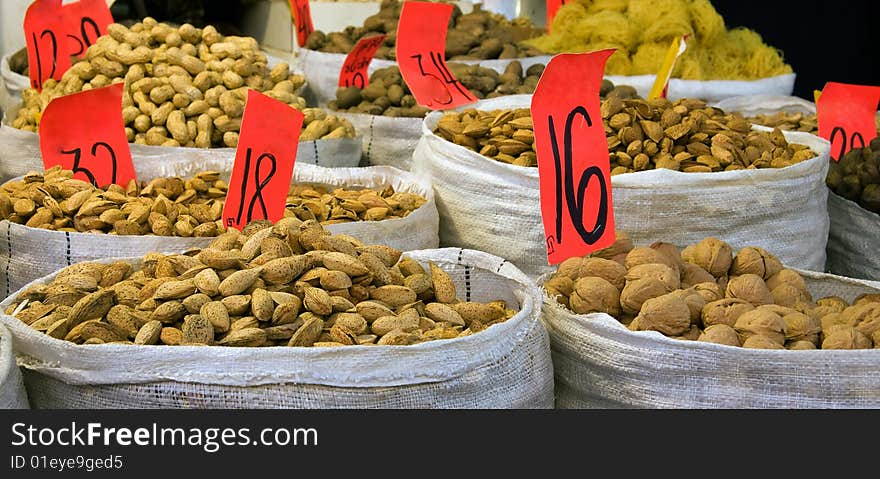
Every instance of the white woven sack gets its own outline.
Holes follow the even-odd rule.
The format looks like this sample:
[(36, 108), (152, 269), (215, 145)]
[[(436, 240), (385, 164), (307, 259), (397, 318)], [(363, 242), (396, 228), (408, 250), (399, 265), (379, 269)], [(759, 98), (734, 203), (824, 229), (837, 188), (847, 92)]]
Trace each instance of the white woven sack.
[(374, 115), (334, 111), (333, 114), (347, 119), (351, 122), (362, 139), (362, 164), (373, 165), (386, 165), (407, 171), (411, 169), (412, 163), (412, 155), (421, 136), (423, 118), (391, 117), (380, 115)]
[(28, 77), (12, 71), (9, 65), (9, 59), (13, 53), (9, 53), (0, 59), (0, 76), (5, 92), (5, 96), (0, 94), (0, 98), (4, 98), (4, 104), (0, 104), (0, 109), (4, 110), (9, 109), (21, 102), (22, 92), (30, 86), (30, 81)]
[[(576, 315), (545, 295), (543, 318), (551, 338), (558, 408), (880, 408), (880, 349), (862, 350), (819, 350), (801, 351), (752, 349), (668, 338), (657, 332), (633, 332), (607, 314)], [(852, 279), (828, 274), (800, 271), (814, 299), (835, 294), (851, 302), (859, 294), (880, 292), (880, 283)]]
[[(424, 264), (430, 259), (450, 272), (461, 298), (479, 301), (503, 299), (520, 310), (513, 318), (471, 336), (408, 346), (350, 346), (338, 348), (304, 348), (282, 347), (248, 348), (114, 345), (82, 346), (52, 338), (33, 330), (14, 317), (4, 315), (0, 320), (13, 332), (31, 403), (36, 408), (503, 408), (553, 408), (553, 375), (547, 334), (539, 319), (542, 301), (537, 286), (519, 270), (503, 259), (480, 252), (456, 249), (414, 251), (407, 254)], [(7, 298), (0, 306), (6, 308), (13, 299)]]
[[(297, 68), (302, 70), (307, 82), (306, 97), (310, 105), (324, 106), (331, 100), (335, 99), (339, 81), (339, 75), (347, 55), (335, 53), (326, 53), (303, 48), (299, 50), (299, 60)], [(541, 56), (498, 60), (476, 60), (456, 61), (457, 63), (476, 64), (502, 72), (511, 61), (519, 60), (524, 70), (530, 66), (538, 63), (545, 64), (551, 59), (550, 55)], [(368, 73), (371, 74), (378, 69), (396, 65), (396, 60), (373, 59), (368, 68)]]
[[(39, 171), (43, 169), (38, 134), (9, 126), (17, 111), (14, 109), (7, 111), (0, 129), (0, 179), (5, 180), (24, 175), (30, 171)], [(361, 137), (334, 139), (305, 141), (299, 142), (297, 153), (297, 164), (309, 164), (330, 167), (357, 167), (361, 156)], [(151, 159), (184, 157), (188, 160), (199, 160), (220, 162), (227, 165), (224, 169), (230, 169), (235, 156), (235, 148), (201, 148), (169, 147), (129, 144), (136, 173), (140, 176), (149, 173), (143, 170), (141, 163)]]
[(815, 104), (799, 97), (780, 95), (748, 95), (727, 98), (712, 104), (726, 112), (735, 112), (740, 113), (744, 116), (749, 117), (760, 115), (774, 114), (780, 111), (791, 112), (797, 112), (809, 114), (816, 114), (816, 108)]
[[(0, 224), (0, 285), (4, 297), (29, 282), (77, 262), (92, 261), (108, 257), (138, 257), (150, 252), (181, 252), (194, 248), (204, 248), (213, 241), (213, 237), (118, 236), (114, 235), (55, 231), (30, 227), (2, 220)], [(396, 190), (416, 193), (428, 199), (427, 203), (403, 218), (378, 221), (368, 221), (326, 225), (328, 230), (337, 234), (348, 234), (367, 244), (383, 244), (403, 250), (436, 248), (439, 244), (438, 229), (439, 218), (430, 184), (409, 173), (386, 167), (356, 168), (324, 168), (306, 164), (296, 164), (294, 175), (295, 182), (354, 187), (376, 188), (391, 185)], [(198, 161), (180, 162), (161, 162), (151, 175), (143, 177), (174, 176), (188, 177), (205, 170), (223, 170), (212, 164)]]
[(28, 409), (30, 408), (22, 377), (21, 372), (18, 366), (14, 352), (12, 335), (6, 327), (0, 324), (0, 409)]
[(856, 203), (829, 191), (828, 200), (828, 208), (830, 220), (830, 230), (827, 248), (828, 260), (828, 271), (835, 274), (851, 277), (875, 280), (880, 280), (880, 259), (877, 254), (880, 249), (880, 238), (876, 235), (880, 228), (880, 215), (863, 208)]
[[(736, 248), (753, 244), (775, 252), (785, 264), (819, 271), (824, 270), (828, 230), (827, 189), (824, 182), (828, 167), (829, 143), (815, 136), (803, 133), (784, 133), (788, 140), (810, 146), (820, 156), (787, 168), (705, 173), (686, 173), (662, 169), (612, 176), (612, 188), (616, 228), (630, 233), (636, 243), (649, 242), (658, 237), (683, 247), (709, 236), (720, 237)], [(486, 158), (477, 153), (447, 141), (432, 132), (442, 113), (433, 111), (425, 120), (420, 142), (413, 157), (413, 171), (432, 178), (441, 219), (440, 245), (478, 249), (507, 258), (532, 277), (550, 270), (546, 257), (545, 238), (540, 210), (538, 169), (511, 165)], [(517, 95), (478, 102), (474, 107), (481, 109), (528, 107), (531, 95)]]
[[(795, 79), (795, 73), (754, 80), (686, 80), (675, 78), (670, 79), (667, 97), (672, 100), (686, 97), (703, 99), (709, 102), (716, 102), (730, 97), (746, 95), (792, 95)], [(610, 75), (605, 77), (617, 85), (629, 85), (635, 87), (641, 97), (647, 97), (654, 82), (655, 75), (620, 76), (615, 75)]]

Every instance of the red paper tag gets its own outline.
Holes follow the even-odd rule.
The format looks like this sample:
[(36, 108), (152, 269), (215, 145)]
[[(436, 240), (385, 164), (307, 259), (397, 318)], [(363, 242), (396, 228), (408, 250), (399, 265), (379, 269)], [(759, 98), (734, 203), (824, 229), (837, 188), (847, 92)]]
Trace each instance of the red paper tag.
[(555, 55), (547, 65), (533, 95), (531, 108), (540, 179), (541, 208), (549, 263), (556, 264), (575, 256), (581, 256), (613, 244), (615, 235), (608, 147), (600, 110), (599, 94), (606, 61), (615, 50), (610, 49), (590, 53)]
[(546, 0), (546, 27), (549, 33), (551, 24), (559, 8), (568, 2), (565, 0)]
[(447, 27), (453, 9), (453, 5), (412, 1), (407, 1), (403, 5), (397, 31), (396, 50), (396, 58), (403, 78), (419, 104), (432, 109), (449, 109), (474, 102), (478, 100), (450, 73), (445, 61), (445, 48)]
[(83, 0), (62, 6), (62, 0), (35, 0), (27, 10), (23, 26), (28, 49), (29, 73), (32, 87), (41, 90), (45, 80), (51, 78), (59, 80), (71, 65), (70, 56), (80, 56), (102, 35), (106, 33), (107, 26), (114, 21), (105, 0)]
[(40, 146), (44, 168), (48, 169), (57, 165), (75, 172), (75, 178), (90, 182), (97, 187), (104, 187), (113, 183), (124, 186), (132, 179), (136, 179), (129, 145), (126, 138), (121, 110), (124, 84), (118, 83), (107, 87), (89, 90), (57, 98), (51, 101), (42, 115), (39, 127)]
[(819, 136), (831, 142), (831, 158), (836, 162), (848, 151), (855, 148), (862, 148), (868, 145), (873, 138), (877, 136), (875, 117), (880, 99), (880, 87), (827, 82), (817, 102), (818, 128)]
[(309, 0), (289, 0), (291, 12), (295, 24), (298, 46), (304, 47), (308, 38), (314, 30), (310, 11)]
[(384, 42), (386, 35), (381, 34), (360, 39), (352, 50), (347, 56), (340, 73), (338, 86), (343, 87), (353, 86), (363, 89), (368, 83), (368, 68), (377, 50)]
[(284, 103), (253, 90), (249, 90), (227, 196), (222, 216), (225, 227), (240, 229), (253, 220), (266, 219), (275, 223), (283, 217), (292, 176), (299, 138), (304, 118), (301, 112)]
[(105, 0), (80, 0), (77, 2), (68, 4), (63, 6), (63, 14), (66, 25), (66, 36), (69, 48), (68, 54), (81, 58), (89, 47), (95, 43), (99, 37), (107, 33), (107, 26), (115, 22)]

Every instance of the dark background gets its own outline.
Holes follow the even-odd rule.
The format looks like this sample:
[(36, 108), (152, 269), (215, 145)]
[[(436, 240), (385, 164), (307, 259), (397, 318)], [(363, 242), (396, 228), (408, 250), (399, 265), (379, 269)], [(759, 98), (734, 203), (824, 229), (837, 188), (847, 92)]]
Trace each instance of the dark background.
[(761, 34), (766, 43), (783, 51), (785, 60), (792, 66), (796, 74), (795, 95), (813, 101), (813, 90), (821, 90), (827, 81), (873, 85), (880, 85), (876, 48), (880, 48), (880, 0), (836, 1), (714, 0), (713, 4), (723, 17), (728, 28), (742, 26), (750, 28)]
[[(752, 0), (713, 0), (713, 4), (723, 17), (728, 27), (744, 26), (753, 29), (763, 36), (766, 43), (783, 51), (785, 58), (797, 75), (794, 95), (813, 101), (813, 90), (821, 90), (827, 81), (876, 85), (880, 82), (874, 49), (880, 46), (880, 0), (802, 1)], [(163, 20), (169, 17), (182, 18), (197, 24), (207, 21), (215, 24), (227, 33), (236, 33), (236, 24), (244, 5), (255, 0), (137, 0), (118, 0), (114, 6), (114, 14), (118, 19), (120, 14), (140, 18), (148, 12)], [(204, 8), (209, 2), (212, 8)]]

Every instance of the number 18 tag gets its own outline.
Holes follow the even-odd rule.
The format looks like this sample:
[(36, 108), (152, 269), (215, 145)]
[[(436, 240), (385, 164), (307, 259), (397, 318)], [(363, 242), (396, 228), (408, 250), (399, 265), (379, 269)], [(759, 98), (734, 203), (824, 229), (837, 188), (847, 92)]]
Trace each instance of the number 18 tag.
[(223, 224), (228, 228), (241, 229), (253, 220), (266, 219), (274, 223), (283, 217), (294, 166), (299, 138), (304, 118), (301, 112), (284, 103), (249, 89), (227, 196), (222, 215)]
[(555, 55), (547, 65), (533, 95), (531, 109), (539, 171), (541, 209), (549, 263), (556, 264), (575, 256), (581, 256), (613, 244), (615, 236), (608, 147), (600, 109), (599, 93), (602, 81), (605, 63), (614, 50), (609, 49), (590, 53)]
[(39, 126), (40, 146), (44, 168), (48, 169), (57, 165), (74, 172), (74, 177), (91, 183), (97, 187), (104, 187), (110, 184), (126, 185), (129, 181), (136, 178), (121, 112), (123, 83), (60, 97), (51, 101), (42, 115)]

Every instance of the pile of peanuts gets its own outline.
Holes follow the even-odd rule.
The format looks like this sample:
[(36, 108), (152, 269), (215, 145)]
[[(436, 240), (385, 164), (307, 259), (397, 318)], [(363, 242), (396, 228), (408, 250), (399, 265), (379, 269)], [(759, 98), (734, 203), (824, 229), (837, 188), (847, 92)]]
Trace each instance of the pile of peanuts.
[(237, 146), (248, 89), (253, 89), (302, 111), (305, 117), (300, 141), (354, 137), (356, 132), (349, 122), (319, 109), (306, 107), (306, 102), (298, 93), (305, 81), (303, 76), (291, 73), (288, 64), (280, 63), (270, 69), (267, 58), (253, 37), (222, 36), (212, 25), (200, 29), (186, 23), (177, 28), (148, 17), (128, 28), (120, 24), (109, 24), (107, 33), (87, 50), (84, 59), (74, 63), (60, 81), (46, 80), (42, 90), (28, 89), (23, 92), (21, 105), (12, 127), (37, 132), (41, 115), (50, 101), (61, 96), (123, 82), (125, 86), (122, 112), (128, 141), (136, 144), (206, 148)]

